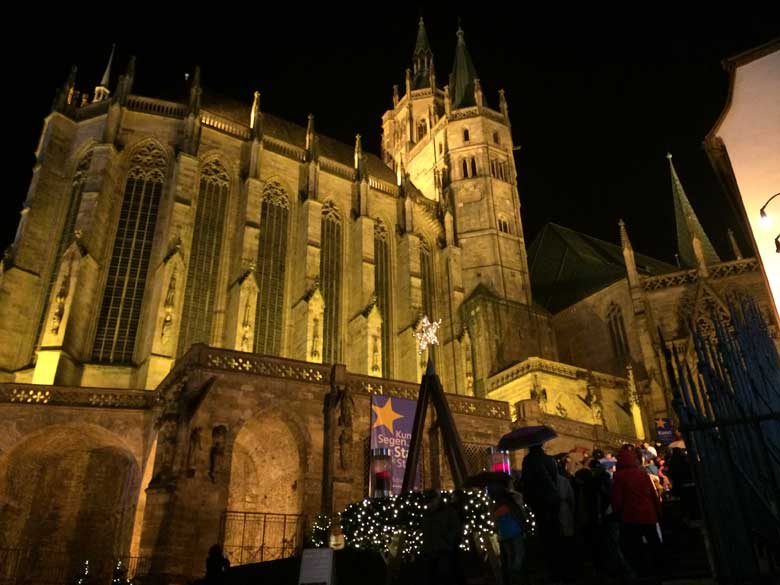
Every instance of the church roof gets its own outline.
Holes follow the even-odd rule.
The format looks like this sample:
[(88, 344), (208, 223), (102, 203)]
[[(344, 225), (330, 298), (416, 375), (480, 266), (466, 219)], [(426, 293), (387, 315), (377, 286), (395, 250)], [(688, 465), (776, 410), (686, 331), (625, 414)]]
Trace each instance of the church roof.
[[(430, 61), (432, 65), (432, 52), (429, 43), (423, 19), (421, 16), (418, 25), (418, 31), (415, 48), (413, 55), (415, 63), (415, 70), (412, 82), (412, 90), (421, 89), (430, 87), (430, 71), (427, 65)], [(426, 66), (419, 66), (424, 63)]]
[(450, 78), (450, 92), (453, 109), (463, 108), (476, 105), (474, 93), (474, 80), (478, 77), (476, 70), (465, 42), (463, 30), (460, 27), (457, 32), (458, 37), (453, 65), (453, 69)]
[[(528, 247), (529, 269), (534, 301), (555, 313), (626, 277), (626, 270), (621, 246), (601, 240), (553, 223), (547, 223)], [(638, 272), (645, 275), (656, 275), (680, 270), (675, 266), (641, 254), (635, 254)]]
[[(251, 103), (245, 103), (235, 99), (214, 95), (204, 90), (203, 101), (203, 109), (211, 111), (219, 115), (241, 124), (247, 125), (250, 119)], [(305, 149), (306, 141), (306, 128), (263, 111), (263, 132), (272, 137)], [(354, 145), (349, 145), (318, 133), (318, 151), (319, 155), (336, 161), (350, 167), (354, 167)], [(369, 175), (392, 184), (396, 184), (396, 173), (382, 161), (380, 157), (362, 150), (366, 160), (366, 168)]]

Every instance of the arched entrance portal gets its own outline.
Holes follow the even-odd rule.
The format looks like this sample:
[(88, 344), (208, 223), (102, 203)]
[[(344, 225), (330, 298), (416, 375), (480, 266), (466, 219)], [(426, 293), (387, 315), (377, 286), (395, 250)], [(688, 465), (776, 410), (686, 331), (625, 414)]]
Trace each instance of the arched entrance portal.
[(224, 549), (233, 564), (253, 563), (281, 558), (293, 554), (300, 541), (302, 526), (301, 514), (303, 489), (301, 438), (296, 436), (285, 421), (273, 414), (261, 414), (247, 422), (236, 437), (232, 452), (228, 506), (223, 518), (223, 535)]
[(16, 550), (20, 576), (33, 579), (61, 576), (67, 579), (81, 568), (85, 560), (90, 560), (91, 565), (110, 567), (113, 559), (127, 555), (133, 519), (140, 483), (140, 472), (135, 459), (118, 438), (103, 428), (91, 425), (52, 426), (25, 439), (9, 451), (0, 461), (0, 548)]

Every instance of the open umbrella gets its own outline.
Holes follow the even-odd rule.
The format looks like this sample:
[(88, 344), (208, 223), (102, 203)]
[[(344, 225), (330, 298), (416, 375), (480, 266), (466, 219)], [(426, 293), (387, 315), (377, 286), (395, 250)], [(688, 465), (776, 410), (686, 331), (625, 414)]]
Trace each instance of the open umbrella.
[(464, 488), (479, 487), (484, 487), (496, 484), (505, 484), (510, 477), (506, 472), (483, 471), (466, 479), (463, 485)]
[(522, 449), (537, 445), (540, 445), (556, 437), (557, 433), (551, 428), (543, 425), (518, 428), (503, 436), (498, 444), (498, 448), (502, 450), (515, 450)]

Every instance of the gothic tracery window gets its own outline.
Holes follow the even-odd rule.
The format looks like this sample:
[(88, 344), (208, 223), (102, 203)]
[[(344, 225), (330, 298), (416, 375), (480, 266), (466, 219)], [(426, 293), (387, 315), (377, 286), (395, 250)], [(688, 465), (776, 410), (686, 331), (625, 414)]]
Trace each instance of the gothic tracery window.
[(610, 337), (613, 352), (616, 358), (624, 360), (628, 357), (629, 353), (627, 338), (621, 309), (616, 303), (612, 302), (609, 306), (607, 312), (607, 318)]
[(377, 218), (374, 229), (375, 280), (375, 292), (377, 299), (377, 304), (382, 317), (382, 330), (381, 334), (382, 346), (382, 353), (383, 377), (390, 377), (390, 362), (389, 353), (391, 340), (390, 319), (391, 302), (390, 297), (391, 284), (390, 280), (388, 231), (386, 225)]
[(471, 176), (477, 176), (477, 165), (475, 157), (471, 157)]
[(259, 354), (280, 355), (283, 326), (285, 274), (290, 202), (282, 185), (275, 181), (270, 181), (265, 185), (261, 209), (261, 215), (256, 277), (258, 286), (257, 307), (255, 321), (254, 351)]
[(60, 268), (62, 257), (75, 238), (74, 232), (87, 173), (91, 163), (93, 151), (90, 149), (82, 156), (77, 165), (70, 185), (68, 205), (55, 254), (51, 272), (48, 278), (43, 299), (43, 304), (36, 334), (36, 339), (39, 343), (43, 327), (47, 317), (51, 293)]
[(418, 121), (417, 126), (417, 142), (421, 141), (427, 134), (427, 126), (426, 121), (427, 120), (423, 119)]
[(193, 233), (192, 245), (188, 263), (187, 278), (177, 355), (182, 356), (193, 343), (210, 343), (218, 286), (218, 279), (230, 180), (225, 167), (217, 161), (211, 161), (202, 167)]
[(462, 178), (468, 178), (469, 174), (468, 173), (468, 164), (466, 159), (462, 159)]
[(146, 142), (135, 149), (131, 156), (117, 228), (102, 301), (98, 317), (98, 323), (93, 348), (93, 359), (98, 362), (109, 363), (132, 363), (137, 333), (141, 324), (140, 319), (149, 263), (154, 236), (158, 209), (165, 179), (168, 162), (164, 151), (154, 142)]
[(339, 363), (341, 350), (340, 336), (342, 257), (342, 218), (338, 209), (331, 200), (323, 204), (321, 222), (321, 246), (320, 267), (321, 289), (325, 305), (323, 329), (323, 363)]

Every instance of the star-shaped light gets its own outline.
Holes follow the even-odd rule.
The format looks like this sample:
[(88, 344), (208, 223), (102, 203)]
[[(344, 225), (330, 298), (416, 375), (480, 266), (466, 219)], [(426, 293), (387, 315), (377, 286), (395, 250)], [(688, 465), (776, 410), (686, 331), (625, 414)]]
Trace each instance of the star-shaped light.
[(436, 334), (442, 320), (430, 322), (426, 314), (422, 319), (418, 329), (414, 334), (418, 341), (418, 354), (422, 354), (429, 346), (440, 344)]
[(383, 406), (372, 405), (372, 409), (376, 414), (376, 418), (372, 427), (373, 428), (384, 426), (392, 433), (394, 433), (393, 425), (396, 420), (405, 416), (393, 411), (392, 406), (391, 398), (388, 398), (386, 402)]

